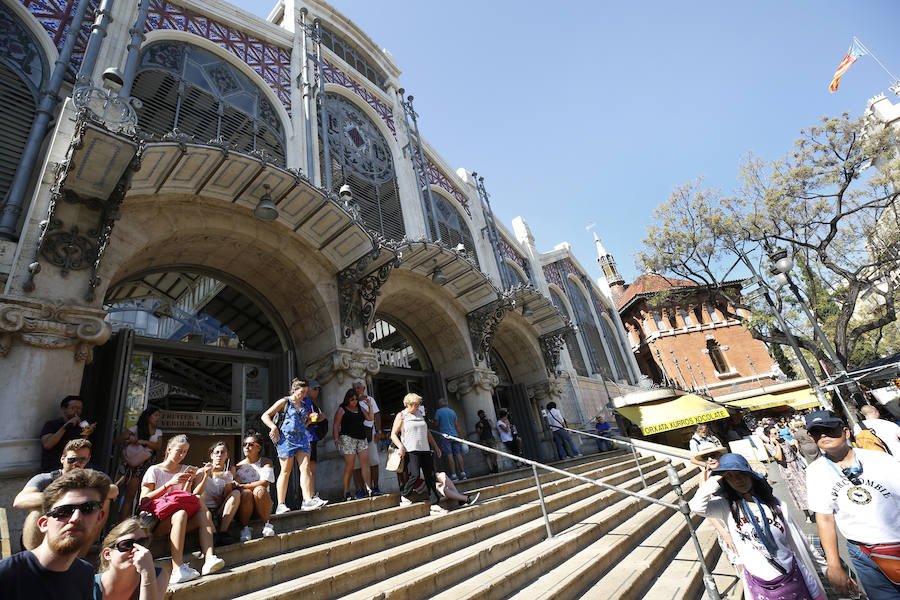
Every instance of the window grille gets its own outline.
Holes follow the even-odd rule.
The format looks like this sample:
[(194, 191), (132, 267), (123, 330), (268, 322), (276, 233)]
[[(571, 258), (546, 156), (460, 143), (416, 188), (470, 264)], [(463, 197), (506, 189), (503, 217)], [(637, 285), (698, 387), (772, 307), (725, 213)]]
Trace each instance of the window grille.
[[(476, 249), (468, 226), (461, 214), (455, 210), (451, 203), (438, 193), (432, 191), (432, 198), (438, 214), (438, 224), (441, 240), (452, 248), (462, 243), (469, 258), (479, 265)], [(437, 239), (433, 218), (429, 213), (428, 218), (429, 227), (432, 233), (432, 238)]]
[(595, 323), (587, 300), (582, 293), (580, 288), (570, 279), (566, 277), (567, 294), (572, 304), (576, 320), (581, 331), (586, 344), (593, 371), (601, 373), (606, 379), (614, 379), (602, 342), (599, 331)]
[(382, 90), (386, 89), (386, 75), (366, 59), (348, 42), (338, 34), (322, 25), (322, 43), (327, 47), (336, 55), (371, 82), (378, 86)]
[(625, 359), (621, 352), (618, 335), (617, 337), (612, 328), (605, 318), (602, 315), (599, 319), (602, 332), (607, 344), (611, 351), (614, 365), (620, 379), (626, 379), (626, 372)]
[[(586, 377), (589, 375), (577, 337), (574, 331), (570, 329), (566, 333), (564, 338), (569, 355), (577, 374)], [(564, 302), (556, 290), (550, 289), (551, 301), (558, 310), (568, 319), (571, 319)]]
[(47, 70), (44, 56), (33, 36), (6, 7), (0, 4), (0, 112), (4, 117), (0, 123), (0, 204), (5, 199), (22, 156), (36, 112), (38, 93)]
[(717, 373), (721, 374), (729, 372), (729, 368), (722, 352), (722, 349), (718, 342), (714, 339), (708, 339), (706, 342), (706, 347), (709, 356)]
[(161, 136), (175, 129), (204, 143), (219, 137), (233, 144), (242, 152), (261, 150), (269, 154), (276, 165), (285, 166), (285, 134), (276, 111), (257, 86), (246, 76), (221, 58), (209, 52), (185, 43), (160, 42), (149, 46), (142, 52), (137, 76), (133, 88), (133, 95), (141, 100), (143, 107), (137, 111), (139, 128), (146, 133)]
[[(368, 117), (350, 101), (336, 94), (325, 94), (326, 118), (320, 120), (325, 128), (331, 155), (332, 190), (336, 192), (346, 183), (350, 186), (355, 202), (360, 207), (360, 216), (367, 227), (389, 239), (401, 240), (405, 233), (400, 200), (393, 163), (388, 143)], [(323, 182), (325, 161), (324, 147), (320, 136), (319, 153)]]

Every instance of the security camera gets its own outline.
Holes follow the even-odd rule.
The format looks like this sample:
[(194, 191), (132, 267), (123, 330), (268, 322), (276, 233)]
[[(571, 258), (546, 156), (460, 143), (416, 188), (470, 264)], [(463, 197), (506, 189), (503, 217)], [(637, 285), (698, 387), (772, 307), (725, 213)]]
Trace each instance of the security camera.
[(124, 85), (124, 79), (120, 70), (114, 67), (110, 67), (103, 72), (102, 76), (104, 87), (114, 92), (118, 92)]

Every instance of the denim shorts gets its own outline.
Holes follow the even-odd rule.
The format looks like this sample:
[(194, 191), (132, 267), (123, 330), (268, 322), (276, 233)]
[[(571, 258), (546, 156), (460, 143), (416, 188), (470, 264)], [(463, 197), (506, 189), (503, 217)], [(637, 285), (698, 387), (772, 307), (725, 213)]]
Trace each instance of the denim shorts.
[(439, 445), (443, 454), (448, 455), (463, 455), (461, 443), (445, 438), (442, 436), (438, 436)]

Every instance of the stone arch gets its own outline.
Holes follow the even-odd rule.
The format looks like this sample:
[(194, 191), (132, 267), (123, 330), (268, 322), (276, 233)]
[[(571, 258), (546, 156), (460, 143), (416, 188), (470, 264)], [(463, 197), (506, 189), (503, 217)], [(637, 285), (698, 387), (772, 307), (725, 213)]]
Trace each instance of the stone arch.
[(493, 348), (503, 360), (514, 382), (529, 385), (546, 379), (546, 369), (541, 350), (537, 338), (537, 334), (527, 320), (514, 311), (507, 313), (497, 330), (493, 340)]
[(334, 349), (339, 338), (339, 321), (334, 273), (329, 264), (310, 247), (306, 246), (285, 227), (274, 223), (263, 223), (243, 213), (239, 207), (212, 204), (201, 197), (148, 196), (141, 198), (129, 198), (122, 204), (121, 217), (114, 230), (100, 270), (101, 283), (96, 296), (102, 299), (110, 283), (138, 273), (171, 265), (189, 265), (226, 273), (263, 297), (281, 321), (297, 349), (299, 362), (309, 361)]
[(59, 55), (59, 51), (53, 43), (51, 38), (48, 34), (47, 30), (27, 8), (23, 6), (21, 2), (1, 2), (2, 6), (11, 12), (19, 22), (28, 32), (40, 47), (43, 53), (47, 66), (47, 71), (45, 79), (49, 78), (51, 69)]
[[(569, 273), (566, 278), (566, 283), (570, 285), (572, 295), (568, 298), (574, 310), (573, 314), (579, 326), (581, 338), (588, 356), (593, 356), (596, 363), (591, 368), (596, 367), (605, 378), (613, 379), (613, 369), (609, 359), (609, 353), (600, 330), (597, 318), (595, 305), (592, 301), (590, 292), (579, 278), (575, 274)], [(578, 317), (578, 312), (583, 312), (582, 319)], [(577, 294), (578, 301), (573, 297)], [(583, 307), (578, 303), (583, 302)]]
[(518, 280), (518, 284), (527, 285), (529, 281), (529, 278), (523, 269), (514, 261), (508, 258), (503, 258), (504, 262), (507, 267), (515, 274)]
[[(577, 374), (581, 376), (588, 376), (587, 365), (584, 358), (585, 355), (579, 337), (574, 330), (568, 329), (564, 336), (570, 359)], [(560, 304), (557, 308), (561, 308), (567, 318), (574, 323), (574, 310), (564, 291), (558, 286), (554, 284), (548, 284), (551, 300)]]
[(622, 347), (622, 341), (617, 334), (617, 329), (611, 319), (605, 312), (599, 315), (601, 329), (605, 328), (604, 337), (611, 347), (609, 349), (612, 360), (612, 366), (618, 373), (620, 380), (628, 381), (628, 372), (627, 357)]
[[(472, 235), (472, 219), (462, 211), (458, 201), (445, 190), (438, 186), (431, 186), (431, 193), (435, 201), (435, 205), (440, 213), (442, 203), (446, 211), (450, 211), (458, 218), (458, 224), (450, 223), (444, 218), (439, 218), (440, 224), (444, 226), (444, 231), (441, 235), (442, 241), (452, 248), (462, 242), (470, 258), (474, 259), (475, 265), (480, 265), (475, 239)], [(428, 227), (434, 235), (434, 226), (429, 218)], [(453, 231), (448, 231), (449, 227), (453, 227)]]
[(471, 369), (475, 363), (469, 338), (465, 312), (451, 294), (422, 275), (405, 269), (395, 269), (383, 287), (376, 311), (388, 314), (402, 322), (420, 341), (435, 371), (441, 371), (446, 378)]

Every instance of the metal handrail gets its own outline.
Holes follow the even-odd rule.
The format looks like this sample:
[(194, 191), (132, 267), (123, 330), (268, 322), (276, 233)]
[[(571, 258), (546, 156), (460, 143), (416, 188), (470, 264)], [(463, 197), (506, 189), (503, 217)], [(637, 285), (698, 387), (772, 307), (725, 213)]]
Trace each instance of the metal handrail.
[[(669, 481), (678, 499), (678, 503), (674, 504), (649, 496), (563, 470), (549, 465), (511, 454), (439, 431), (430, 430), (433, 435), (457, 442), (522, 463), (531, 465), (543, 514), (548, 539), (553, 537), (549, 519), (538, 473), (538, 468), (629, 496), (669, 508), (681, 513), (685, 517), (704, 575), (704, 584), (710, 600), (721, 600), (715, 581), (704, 558), (701, 546), (691, 519), (689, 506), (684, 497), (680, 478), (670, 459), (666, 459), (666, 469)], [(615, 439), (615, 441), (631, 445), (641, 478), (646, 489), (646, 485), (635, 450), (635, 445), (630, 441)], [(566, 428), (570, 431), (594, 437), (604, 437), (573, 430)], [(686, 459), (671, 453), (667, 453), (682, 460)]]

